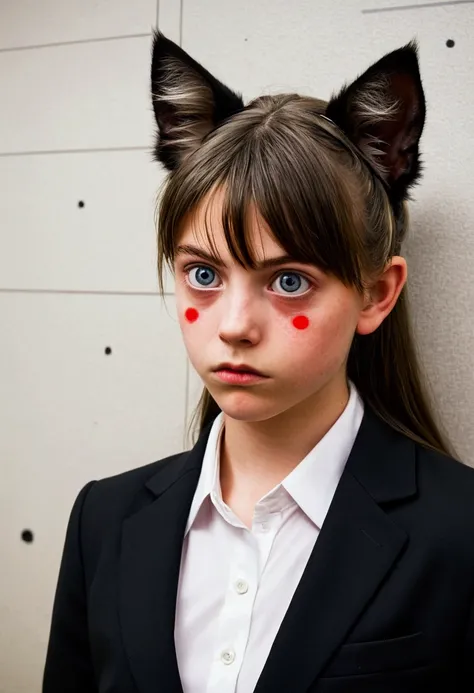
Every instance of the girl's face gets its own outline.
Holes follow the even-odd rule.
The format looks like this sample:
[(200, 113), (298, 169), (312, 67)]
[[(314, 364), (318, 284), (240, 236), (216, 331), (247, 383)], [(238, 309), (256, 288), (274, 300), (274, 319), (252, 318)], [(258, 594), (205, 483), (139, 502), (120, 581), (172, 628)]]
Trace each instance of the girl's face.
[[(346, 360), (362, 308), (362, 298), (355, 289), (345, 287), (338, 279), (325, 274), (315, 266), (292, 261), (272, 237), (265, 223), (254, 209), (251, 213), (251, 233), (257, 259), (263, 265), (255, 270), (247, 270), (236, 263), (229, 254), (221, 226), (221, 197), (215, 192), (208, 218), (220, 262), (211, 259), (212, 249), (206, 241), (203, 205), (184, 226), (178, 240), (174, 265), (176, 278), (176, 298), (179, 320), (190, 361), (214, 399), (227, 416), (241, 421), (262, 421), (278, 416), (291, 409), (296, 414), (318, 406), (329, 394), (338, 397), (346, 390)], [(229, 381), (225, 374), (215, 373), (222, 363), (249, 366), (266, 376), (245, 384)]]

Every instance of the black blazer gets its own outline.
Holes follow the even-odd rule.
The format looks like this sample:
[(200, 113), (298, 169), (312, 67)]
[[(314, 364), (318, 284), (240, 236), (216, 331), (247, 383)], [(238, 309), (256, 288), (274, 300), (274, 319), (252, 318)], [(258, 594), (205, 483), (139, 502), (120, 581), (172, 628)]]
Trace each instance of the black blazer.
[[(367, 407), (362, 425), (318, 539), (256, 687), (256, 693), (422, 693), (433, 691), (473, 693), (474, 685), (474, 470), (451, 459), (427, 450), (385, 425)], [(78, 495), (70, 517), (55, 599), (42, 693), (182, 693), (174, 644), (174, 619), (183, 534), (199, 475), (210, 425), (192, 450), (107, 479), (88, 483)]]

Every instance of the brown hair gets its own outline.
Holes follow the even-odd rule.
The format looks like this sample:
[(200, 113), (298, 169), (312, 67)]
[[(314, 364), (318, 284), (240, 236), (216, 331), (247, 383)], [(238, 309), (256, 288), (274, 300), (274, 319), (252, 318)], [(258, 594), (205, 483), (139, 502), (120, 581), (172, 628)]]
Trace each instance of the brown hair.
[[(162, 291), (164, 264), (172, 266), (178, 233), (184, 217), (218, 187), (226, 188), (222, 223), (230, 254), (241, 265), (254, 268), (254, 258), (245, 221), (246, 210), (253, 202), (284, 250), (298, 261), (313, 264), (362, 292), (365, 276), (373, 276), (382, 271), (392, 255), (399, 255), (407, 224), (397, 227), (384, 186), (343, 133), (322, 115), (322, 101), (296, 95), (258, 97), (242, 111), (209, 135), (199, 148), (190, 154), (168, 180), (161, 198), (158, 213), (158, 272)], [(365, 401), (390, 425), (423, 445), (448, 453), (448, 445), (434, 420), (423, 383), (411, 328), (406, 287), (394, 308), (376, 331), (368, 336), (355, 335), (348, 361), (348, 376), (354, 383)], [(219, 411), (219, 407), (205, 388), (195, 416), (199, 417), (199, 432)], [(209, 243), (213, 243), (212, 232), (207, 231)]]

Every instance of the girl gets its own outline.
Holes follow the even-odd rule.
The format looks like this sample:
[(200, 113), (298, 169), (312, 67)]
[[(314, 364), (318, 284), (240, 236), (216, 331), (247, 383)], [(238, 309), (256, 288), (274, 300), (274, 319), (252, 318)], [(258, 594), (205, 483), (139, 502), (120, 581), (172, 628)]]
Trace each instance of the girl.
[(158, 32), (153, 46), (152, 91), (157, 127), (156, 158), (171, 171), (159, 207), (158, 228), (160, 285), (167, 262), (175, 273), (177, 310), (188, 356), (206, 386), (199, 408), (199, 436), (191, 451), (83, 487), (72, 509), (56, 595), (43, 686), (43, 693), (410, 693), (435, 689), (456, 693), (474, 690), (474, 471), (454, 460), (430, 408), (414, 350), (406, 297), (407, 265), (400, 253), (407, 227), (406, 198), (420, 171), (418, 144), (426, 117), (415, 43), (387, 55), (328, 102), (295, 94), (260, 97), (248, 104)]

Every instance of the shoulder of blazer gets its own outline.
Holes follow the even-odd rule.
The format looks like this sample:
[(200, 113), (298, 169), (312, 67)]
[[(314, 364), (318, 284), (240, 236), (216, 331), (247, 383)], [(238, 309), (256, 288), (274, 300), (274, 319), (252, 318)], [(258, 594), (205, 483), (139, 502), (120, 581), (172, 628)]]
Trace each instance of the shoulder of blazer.
[(457, 533), (463, 537), (462, 541), (474, 540), (474, 469), (448, 456), (425, 447), (390, 426), (377, 415), (368, 406), (345, 470), (352, 474), (377, 503), (393, 517), (403, 515), (406, 529), (414, 522), (419, 526), (425, 524), (428, 529), (438, 527), (441, 540), (443, 532), (450, 535)]
[(474, 469), (451, 457), (415, 444), (416, 458), (417, 494), (412, 505), (393, 510), (390, 514), (395, 522), (405, 528), (408, 534), (416, 534), (418, 543), (429, 558), (432, 572), (437, 574), (442, 581), (452, 581), (462, 591), (462, 585), (469, 584), (470, 599), (474, 596)]
[(190, 452), (186, 451), (169, 456), (148, 464), (95, 481), (89, 492), (86, 503), (88, 514), (101, 513), (101, 508), (110, 508), (115, 507), (117, 512), (125, 517), (129, 512), (133, 512), (134, 501), (138, 493), (143, 501), (152, 495), (146, 490), (146, 485), (149, 480), (167, 471), (169, 467), (179, 465)]
[(124, 520), (155, 500), (163, 491), (184, 475), (190, 473), (196, 474), (196, 483), (201, 466), (204, 452), (212, 422), (205, 427), (193, 449), (166, 457), (152, 463), (92, 482), (82, 506), (81, 519), (81, 535), (84, 558), (89, 560), (94, 566), (104, 542), (116, 541), (117, 533), (120, 533)]
[(452, 521), (467, 529), (471, 527), (471, 536), (474, 543), (474, 468), (442, 453), (427, 449), (416, 443), (417, 457), (417, 484), (420, 497), (424, 497), (443, 518), (444, 522)]
[(86, 580), (89, 584), (93, 576), (97, 562), (105, 543), (116, 545), (125, 519), (153, 501), (154, 495), (147, 487), (148, 481), (163, 474), (166, 476), (168, 470), (176, 466), (181, 466), (189, 453), (182, 452), (140, 467), (92, 482), (82, 507), (80, 535)]

